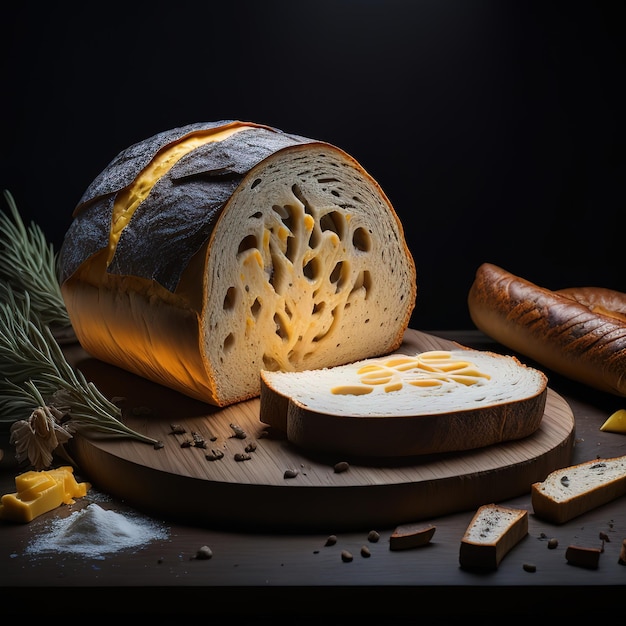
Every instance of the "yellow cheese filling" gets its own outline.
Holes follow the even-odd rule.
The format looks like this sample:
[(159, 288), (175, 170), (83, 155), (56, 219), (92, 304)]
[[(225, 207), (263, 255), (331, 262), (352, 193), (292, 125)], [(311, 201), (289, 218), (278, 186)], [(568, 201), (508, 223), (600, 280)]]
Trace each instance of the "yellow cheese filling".
[(130, 221), (136, 209), (146, 198), (157, 181), (161, 178), (185, 155), (206, 143), (223, 141), (232, 135), (252, 127), (244, 124), (229, 124), (224, 126), (197, 132), (159, 152), (150, 164), (144, 169), (130, 186), (120, 192), (116, 198), (113, 209), (106, 265), (110, 264), (114, 256), (116, 247), (122, 232)]
[(85, 496), (90, 486), (87, 482), (78, 483), (73, 474), (72, 466), (64, 466), (56, 469), (37, 471), (28, 471), (15, 477), (16, 492), (3, 495), (0, 501), (0, 519), (18, 522), (29, 522), (40, 515), (58, 507), (62, 504), (71, 504), (75, 502), (74, 498)]
[(385, 360), (374, 360), (362, 366), (357, 372), (360, 380), (359, 384), (342, 385), (332, 388), (331, 393), (339, 395), (362, 395), (370, 393), (377, 386), (381, 385), (385, 392), (389, 393), (400, 390), (406, 384), (421, 388), (434, 387), (440, 387), (445, 381), (465, 385), (474, 385), (482, 379), (490, 379), (489, 375), (480, 371), (473, 363), (463, 360), (453, 359), (450, 352), (437, 350), (425, 352), (414, 356), (395, 356)]

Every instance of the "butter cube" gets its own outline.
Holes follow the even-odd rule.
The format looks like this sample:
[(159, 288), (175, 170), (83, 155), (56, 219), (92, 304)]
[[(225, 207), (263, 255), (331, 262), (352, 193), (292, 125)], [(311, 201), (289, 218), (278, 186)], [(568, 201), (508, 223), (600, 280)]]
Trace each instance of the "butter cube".
[(0, 519), (18, 522), (30, 522), (36, 517), (53, 509), (63, 504), (71, 504), (75, 502), (74, 497), (84, 497), (90, 485), (86, 483), (76, 483), (72, 466), (64, 466), (53, 470), (29, 471), (15, 477), (16, 492), (3, 495), (0, 501)]

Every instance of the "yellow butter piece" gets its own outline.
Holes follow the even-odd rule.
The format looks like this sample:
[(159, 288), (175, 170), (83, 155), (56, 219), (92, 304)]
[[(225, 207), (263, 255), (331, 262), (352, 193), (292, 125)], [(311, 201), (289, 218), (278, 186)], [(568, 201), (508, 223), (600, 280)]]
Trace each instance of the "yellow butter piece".
[(0, 519), (19, 522), (30, 522), (36, 517), (58, 507), (62, 504), (71, 504), (75, 502), (74, 498), (85, 496), (90, 486), (87, 482), (78, 483), (73, 474), (73, 468), (69, 466), (64, 466), (56, 469), (39, 471), (28, 471), (15, 477), (16, 492), (3, 495), (0, 501)]
[(622, 434), (626, 434), (626, 409), (619, 409), (612, 414), (604, 423), (600, 428), (601, 431), (618, 433)]

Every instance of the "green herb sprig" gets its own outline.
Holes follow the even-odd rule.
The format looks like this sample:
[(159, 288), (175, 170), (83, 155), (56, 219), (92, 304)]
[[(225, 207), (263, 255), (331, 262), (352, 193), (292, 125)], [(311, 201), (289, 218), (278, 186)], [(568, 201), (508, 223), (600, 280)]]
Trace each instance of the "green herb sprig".
[(0, 415), (3, 421), (14, 422), (25, 419), (45, 399), (45, 403), (63, 410), (76, 430), (88, 436), (98, 435), (130, 438), (162, 448), (161, 442), (135, 431), (120, 421), (121, 410), (101, 393), (92, 382), (88, 382), (80, 370), (76, 370), (69, 364), (49, 327), (43, 323), (32, 307), (29, 291), (16, 295), (9, 283), (0, 283), (0, 403)]
[(10, 210), (10, 215), (0, 211), (0, 279), (10, 285), (16, 293), (28, 292), (30, 299), (30, 306), (44, 324), (61, 328), (69, 328), (71, 324), (61, 291), (57, 271), (58, 256), (52, 244), (48, 242), (43, 232), (37, 224), (32, 221), (27, 229), (20, 215), (13, 197), (9, 191), (5, 189), (4, 196)]

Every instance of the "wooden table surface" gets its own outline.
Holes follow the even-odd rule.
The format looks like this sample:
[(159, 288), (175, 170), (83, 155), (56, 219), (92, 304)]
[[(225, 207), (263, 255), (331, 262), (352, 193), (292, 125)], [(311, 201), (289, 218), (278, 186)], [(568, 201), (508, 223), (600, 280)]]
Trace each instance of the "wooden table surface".
[[(67, 553), (29, 555), (27, 548), (52, 519), (92, 502), (129, 515), (147, 516), (105, 493), (92, 490), (75, 505), (51, 512), (27, 524), (0, 524), (0, 594), (4, 614), (84, 616), (99, 615), (194, 615), (235, 620), (249, 616), (270, 623), (297, 617), (300, 623), (342, 623), (343, 618), (370, 615), (401, 623), (429, 616), (431, 621), (468, 615), (571, 616), (597, 617), (620, 610), (626, 590), (626, 566), (618, 564), (621, 544), (626, 537), (626, 501), (623, 497), (559, 526), (544, 522), (534, 516), (529, 493), (501, 503), (529, 510), (529, 534), (502, 561), (496, 571), (480, 574), (459, 568), (459, 543), (475, 509), (426, 520), (437, 528), (429, 546), (401, 551), (390, 551), (389, 539), (395, 527), (375, 528), (380, 540), (371, 542), (366, 531), (337, 532), (333, 528), (313, 533), (234, 532), (155, 519), (166, 532), (166, 536), (136, 548), (90, 557)], [(626, 435), (601, 432), (599, 428), (612, 411), (626, 407), (626, 400), (593, 390), (548, 372), (551, 387), (569, 403), (575, 417), (576, 433), (572, 462), (626, 455)], [(606, 535), (598, 569), (591, 570), (568, 564), (564, 554), (569, 545), (601, 547), (601, 534)], [(478, 349), (510, 352), (476, 331), (429, 331), (435, 335)], [(5, 462), (0, 466), (0, 493), (14, 492), (16, 469)], [(211, 548), (212, 559), (194, 558), (203, 545)], [(352, 562), (342, 561), (342, 550), (353, 554)], [(550, 537), (559, 540), (556, 549), (547, 548)], [(338, 539), (334, 545), (325, 545), (331, 533)], [(526, 571), (526, 564), (535, 565), (535, 572)], [(369, 556), (362, 556), (363, 545), (368, 547)]]

